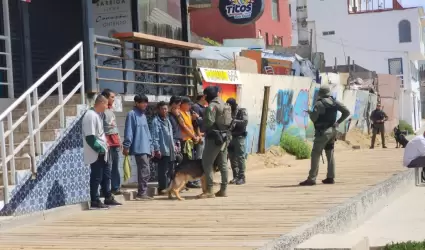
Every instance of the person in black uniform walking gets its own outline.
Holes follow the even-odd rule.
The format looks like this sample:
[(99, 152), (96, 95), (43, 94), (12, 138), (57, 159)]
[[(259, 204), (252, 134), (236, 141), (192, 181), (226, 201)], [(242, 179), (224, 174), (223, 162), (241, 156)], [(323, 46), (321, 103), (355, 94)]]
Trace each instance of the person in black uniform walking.
[(370, 118), (372, 122), (372, 133), (371, 144), (370, 149), (373, 149), (375, 144), (376, 136), (379, 132), (381, 134), (382, 148), (387, 148), (385, 144), (385, 139), (384, 135), (385, 133), (385, 129), (384, 122), (388, 120), (388, 117), (381, 107), (381, 104), (377, 104), (376, 108), (371, 114)]

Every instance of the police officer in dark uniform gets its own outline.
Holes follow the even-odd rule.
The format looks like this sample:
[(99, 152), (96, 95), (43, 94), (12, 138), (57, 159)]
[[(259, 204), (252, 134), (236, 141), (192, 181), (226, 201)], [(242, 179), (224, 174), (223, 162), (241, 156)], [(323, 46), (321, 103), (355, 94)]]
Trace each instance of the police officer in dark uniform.
[(373, 149), (375, 144), (376, 136), (379, 132), (381, 134), (382, 148), (387, 148), (385, 145), (385, 136), (384, 138), (385, 129), (384, 122), (388, 120), (388, 117), (381, 107), (381, 104), (377, 104), (376, 108), (371, 114), (370, 118), (372, 122), (372, 133), (371, 144), (370, 149)]
[[(342, 122), (350, 115), (350, 111), (340, 102), (334, 99), (331, 95), (329, 86), (321, 86), (318, 92), (318, 98), (312, 111), (308, 111), (310, 118), (314, 124), (315, 129), (315, 133), (311, 155), (311, 168), (307, 179), (298, 185), (305, 186), (311, 186), (316, 184), (316, 178), (318, 173), (320, 157), (324, 149), (327, 158), (328, 164), (327, 178), (321, 181), (324, 184), (334, 184), (335, 172), (334, 149), (338, 126)], [(336, 121), (338, 111), (342, 113), (341, 117)]]
[(239, 185), (245, 184), (246, 154), (246, 149), (245, 144), (247, 133), (248, 116), (247, 112), (245, 108), (240, 108), (234, 98), (229, 98), (226, 102), (231, 106), (232, 112), (232, 118), (233, 118), (231, 131), (232, 137), (228, 147), (228, 154), (231, 164), (233, 174), (233, 178), (229, 183)]

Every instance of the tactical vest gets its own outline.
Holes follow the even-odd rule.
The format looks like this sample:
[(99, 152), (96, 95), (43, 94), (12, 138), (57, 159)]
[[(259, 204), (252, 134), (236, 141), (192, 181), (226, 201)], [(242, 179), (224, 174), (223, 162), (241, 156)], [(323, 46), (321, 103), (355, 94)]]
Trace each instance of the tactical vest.
[(318, 118), (314, 124), (315, 129), (318, 130), (326, 130), (331, 127), (335, 124), (338, 110), (337, 106), (333, 98), (329, 97), (333, 100), (333, 104), (329, 104), (325, 102), (321, 99), (316, 100), (322, 103), (325, 108), (325, 112), (324, 114), (320, 114)]
[[(232, 133), (233, 136), (242, 136), (246, 135), (246, 129), (247, 125), (244, 125), (241, 124), (237, 125), (233, 128)], [(242, 108), (238, 108), (236, 112), (235, 111), (236, 115), (235, 114), (234, 119), (241, 120), (245, 119), (244, 118), (244, 114), (246, 111), (246, 109)]]
[(211, 103), (210, 105), (214, 105), (216, 109), (215, 124), (215, 129), (219, 130), (220, 131), (225, 131), (229, 129), (232, 121), (231, 110), (231, 108), (229, 104), (225, 103), (220, 99), (215, 98)]

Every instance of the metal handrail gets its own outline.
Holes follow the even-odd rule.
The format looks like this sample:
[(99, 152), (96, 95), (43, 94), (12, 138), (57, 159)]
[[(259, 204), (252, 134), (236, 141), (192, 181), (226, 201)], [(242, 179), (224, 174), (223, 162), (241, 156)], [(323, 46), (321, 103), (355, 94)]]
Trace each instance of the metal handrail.
[(0, 85), (7, 85), (8, 87), (8, 97), (10, 98), (14, 98), (13, 72), (12, 71), (13, 67), (12, 62), (11, 41), (10, 23), (9, 12), (9, 1), (2, 1), (3, 17), (4, 32), (4, 36), (0, 38), (5, 41), (5, 52), (2, 52), (2, 55), (5, 55), (6, 59), (7, 75), (7, 83), (3, 83)]
[[(61, 128), (65, 128), (65, 121), (64, 106), (79, 89), (81, 96), (81, 104), (85, 104), (83, 43), (81, 41), (72, 49), (49, 70), (14, 102), (10, 107), (0, 114), (0, 148), (1, 164), (3, 172), (4, 203), (7, 204), (9, 201), (9, 196), (8, 187), (9, 183), (8, 176), (8, 163), (10, 162), (11, 181), (12, 185), (15, 184), (15, 177), (16, 173), (15, 164), (15, 156), (29, 141), (30, 151), (30, 156), (33, 175), (37, 172), (36, 157), (41, 155), (41, 138), (40, 134), (41, 130), (56, 113), (60, 111), (60, 124)], [(39, 107), (56, 89), (58, 93), (59, 104), (40, 122), (39, 113)], [(80, 78), (78, 83), (66, 97), (63, 96), (63, 82), (74, 72), (79, 68)], [(13, 132), (26, 118), (28, 122), (28, 135), (15, 149), (15, 142), (13, 136)], [(57, 83), (52, 86), (44, 95), (39, 98), (38, 93), (38, 87), (46, 81), (53, 73), (57, 73)], [(78, 52), (79, 60), (66, 74), (62, 75), (62, 65)], [(27, 110), (17, 121), (13, 122), (12, 112), (25, 101)], [(5, 131), (4, 121), (7, 117), (8, 131)], [(9, 148), (8, 153), (6, 149), (6, 138), (8, 138)]]

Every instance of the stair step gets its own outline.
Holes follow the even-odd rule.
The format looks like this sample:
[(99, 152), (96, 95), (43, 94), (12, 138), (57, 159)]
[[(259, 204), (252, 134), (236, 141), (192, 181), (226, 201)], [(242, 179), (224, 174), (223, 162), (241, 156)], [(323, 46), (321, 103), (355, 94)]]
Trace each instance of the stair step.
[[(42, 131), (40, 131), (40, 137), (42, 142), (47, 141), (54, 141), (58, 138), (59, 138), (62, 131), (61, 129), (46, 129)], [(13, 133), (14, 139), (14, 141), (20, 142), (24, 140), (29, 134), (28, 132), (15, 132)]]
[[(56, 129), (60, 128), (60, 120), (58, 119), (51, 119), (43, 126), (42, 130)], [(28, 128), (28, 120), (24, 120), (19, 126), (15, 128), (14, 132), (24, 132), (28, 133), (29, 129)], [(6, 122), (5, 127), (6, 132), (8, 130), (8, 126)], [(17, 120), (13, 121), (16, 122), (16, 121)]]
[[(39, 117), (40, 121), (41, 121), (49, 115), (53, 110), (57, 106), (51, 106), (49, 107), (46, 106), (39, 108)], [(65, 116), (77, 116), (78, 111), (77, 109), (77, 105), (66, 105), (65, 107), (64, 105), (64, 110)], [(15, 109), (12, 113), (13, 120), (16, 120), (22, 117), (27, 111), (26, 109)], [(54, 119), (60, 119), (60, 113), (59, 111), (51, 118)], [(33, 115), (34, 117), (34, 113), (33, 111)]]
[[(17, 156), (20, 157), (25, 154), (28, 153), (30, 153), (30, 146), (28, 142), (27, 144), (25, 144), (23, 148), (17, 153)], [(42, 141), (42, 153), (46, 152), (45, 151), (43, 148), (43, 144), (55, 143), (55, 140), (52, 141)], [(9, 144), (6, 144), (6, 152), (9, 152)], [(21, 142), (13, 144), (15, 149), (17, 149), (16, 148), (20, 143)], [(15, 140), (16, 142), (16, 139)]]
[[(31, 168), (31, 159), (28, 157), (15, 157), (15, 170), (26, 170)], [(9, 160), (8, 164), (8, 168), (10, 171), (10, 164), (11, 162)], [(2, 167), (0, 163), (0, 173), (2, 173)]]
[[(59, 103), (59, 97), (57, 96), (49, 96), (40, 106), (40, 107), (49, 106), (57, 106)], [(65, 104), (68, 105), (74, 105), (81, 104), (81, 95), (79, 94), (75, 94), (75, 95), (71, 97), (71, 99)], [(26, 105), (25, 100), (23, 103), (19, 104), (17, 108), (20, 109), (26, 109)], [(66, 94), (63, 96), (66, 97)]]
[[(26, 169), (22, 170), (18, 170), (15, 172), (17, 180), (17, 182), (21, 182), (27, 180), (22, 177), (27, 177), (31, 172), (31, 170), (29, 169)], [(8, 171), (8, 184), (9, 186), (12, 185), (12, 180), (11, 171)], [(3, 177), (3, 172), (0, 171), (0, 186), (4, 186)], [(20, 183), (16, 183), (14, 184), (18, 184)]]

